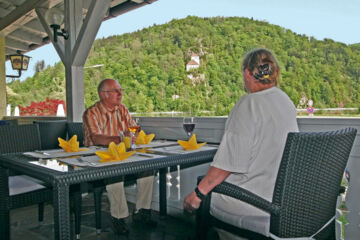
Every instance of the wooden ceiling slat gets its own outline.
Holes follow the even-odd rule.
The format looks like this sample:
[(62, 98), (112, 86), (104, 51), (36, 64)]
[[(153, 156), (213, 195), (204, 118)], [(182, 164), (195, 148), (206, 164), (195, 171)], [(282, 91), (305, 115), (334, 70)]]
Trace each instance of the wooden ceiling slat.
[(6, 39), (6, 47), (16, 50), (25, 51), (29, 50), (28, 49), (28, 45), (12, 39)]
[[(0, 0), (0, 36), (6, 36), (6, 44), (11, 44), (8, 49), (13, 49), (17, 46), (19, 46), (18, 50), (28, 52), (49, 42), (49, 38), (47, 33), (40, 22), (38, 17), (35, 11), (35, 7), (46, 11), (47, 9), (55, 7), (59, 9), (63, 10), (64, 6), (64, 0)], [(142, 6), (146, 3), (149, 4), (157, 0), (111, 0), (110, 6), (109, 10), (113, 10), (110, 15), (107, 14), (104, 20), (114, 17), (118, 15)], [(83, 17), (86, 16), (91, 0), (83, 0), (82, 4), (83, 10)], [(6, 49), (7, 54), (13, 50)], [(23, 49), (27, 46), (26, 50)]]
[(33, 43), (37, 44), (41, 44), (43, 39), (41, 36), (29, 33), (24, 31), (20, 29), (15, 31), (9, 35), (8, 34), (8, 38), (14, 39), (18, 41), (27, 43), (28, 44), (33, 44)]
[(26, 1), (21, 5), (16, 8), (16, 9), (9, 14), (1, 21), (0, 26), (0, 32), (2, 31), (10, 25), (16, 22), (29, 12), (34, 9), (34, 7), (43, 2), (42, 0), (29, 0), (27, 1)]
[(39, 21), (38, 19), (33, 19), (33, 20), (29, 22), (24, 25), (23, 24), (23, 28), (27, 30), (38, 34), (42, 34), (42, 37), (44, 37), (44, 33), (46, 36), (46, 33), (43, 27)]
[(0, 18), (3, 18), (10, 13), (10, 10), (4, 9), (5, 8), (0, 8)]

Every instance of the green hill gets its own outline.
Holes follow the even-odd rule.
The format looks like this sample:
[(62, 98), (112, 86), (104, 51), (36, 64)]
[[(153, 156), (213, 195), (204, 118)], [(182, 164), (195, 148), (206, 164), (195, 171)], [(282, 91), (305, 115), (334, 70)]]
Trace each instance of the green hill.
[[(96, 40), (87, 60), (86, 66), (104, 64), (101, 68), (85, 68), (85, 89), (86, 107), (98, 100), (96, 86), (102, 78), (117, 78), (124, 89), (123, 101), (132, 112), (173, 111), (190, 111), (197, 113), (201, 110), (215, 111), (215, 115), (226, 115), (242, 95), (246, 94), (242, 80), (241, 63), (244, 54), (255, 47), (264, 47), (270, 49), (276, 55), (282, 70), (280, 86), (291, 98), (297, 106), (301, 97), (314, 99), (314, 107), (358, 107), (360, 102), (360, 53), (358, 44), (348, 45), (328, 39), (321, 41), (305, 35), (299, 35), (287, 29), (261, 21), (236, 17), (225, 17), (203, 18), (190, 16), (184, 19), (175, 20), (163, 25), (156, 25), (133, 33)], [(53, 67), (49, 67), (22, 82), (15, 81), (7, 85), (18, 95), (9, 96), (8, 101), (13, 104), (27, 105), (32, 101), (42, 101), (47, 97), (65, 99), (64, 67), (60, 63)], [(190, 72), (197, 81), (188, 79), (185, 67), (193, 52), (200, 55), (201, 67)], [(173, 95), (179, 95), (178, 99), (173, 100)]]

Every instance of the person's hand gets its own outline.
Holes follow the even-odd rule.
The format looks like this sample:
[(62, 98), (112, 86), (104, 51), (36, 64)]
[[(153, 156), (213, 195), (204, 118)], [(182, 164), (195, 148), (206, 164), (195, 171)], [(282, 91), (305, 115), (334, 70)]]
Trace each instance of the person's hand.
[(192, 213), (198, 209), (200, 205), (201, 201), (197, 196), (195, 192), (191, 192), (184, 200), (184, 209), (190, 213)]

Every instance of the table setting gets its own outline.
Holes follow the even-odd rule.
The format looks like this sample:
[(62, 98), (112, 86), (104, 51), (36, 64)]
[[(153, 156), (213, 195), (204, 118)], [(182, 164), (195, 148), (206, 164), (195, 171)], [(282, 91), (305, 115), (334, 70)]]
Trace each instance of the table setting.
[[(27, 175), (40, 180), (50, 185), (55, 192), (53, 200), (54, 206), (55, 238), (60, 239), (70, 239), (70, 228), (71, 230), (69, 195), (71, 186), (89, 182), (100, 181), (117, 177), (149, 171), (155, 170), (159, 171), (159, 211), (161, 216), (166, 216), (167, 212), (167, 194), (166, 175), (169, 168), (177, 166), (179, 170), (183, 165), (186, 168), (210, 162), (216, 152), (217, 146), (201, 142), (198, 144), (195, 133), (178, 141), (160, 140), (155, 140), (155, 134), (142, 132), (138, 129), (137, 139), (131, 140), (127, 144), (124, 136), (122, 142), (118, 144), (113, 143), (106, 146), (93, 146), (84, 148), (79, 146), (76, 135), (73, 135), (68, 141), (58, 138), (60, 148), (51, 150), (34, 150), (30, 152), (10, 154), (0, 156), (0, 182), (8, 183), (8, 169)], [(0, 191), (0, 195), (8, 197), (8, 188), (4, 188)], [(9, 214), (8, 208), (6, 214)]]
[[(192, 134), (195, 127), (192, 117), (189, 124), (185, 119), (183, 124), (185, 132), (189, 137), (189, 141), (181, 140), (176, 141), (160, 140), (154, 140), (156, 134), (147, 134), (138, 127), (138, 128), (131, 127), (130, 137), (123, 137), (121, 142), (117, 145), (112, 141), (108, 146), (101, 146), (79, 147), (79, 143), (75, 134), (67, 141), (59, 137), (59, 149), (45, 150), (38, 150), (31, 152), (25, 152), (24, 155), (38, 159), (38, 161), (32, 161), (30, 162), (41, 166), (48, 167), (47, 161), (40, 161), (43, 160), (55, 160), (59, 162), (59, 165), (66, 164), (75, 167), (101, 167), (141, 161), (145, 161), (149, 159), (157, 159), (171, 155), (182, 154), (207, 150), (217, 149), (217, 146), (213, 145), (209, 145), (205, 142), (201, 143), (197, 143), (196, 134)], [(138, 130), (139, 131), (135, 139), (133, 139)], [(187, 125), (191, 124), (191, 130)], [(62, 167), (57, 169), (64, 169)]]

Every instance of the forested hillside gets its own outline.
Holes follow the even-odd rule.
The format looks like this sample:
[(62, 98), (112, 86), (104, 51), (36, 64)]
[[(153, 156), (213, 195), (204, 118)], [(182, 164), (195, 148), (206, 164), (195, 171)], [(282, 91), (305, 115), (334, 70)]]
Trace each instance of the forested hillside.
[[(226, 115), (240, 97), (246, 93), (242, 79), (241, 62), (245, 53), (256, 47), (265, 47), (274, 52), (281, 66), (282, 74), (280, 86), (291, 98), (297, 106), (301, 97), (314, 99), (314, 107), (359, 107), (360, 99), (360, 44), (348, 45), (328, 39), (320, 40), (304, 35), (299, 35), (287, 29), (261, 21), (236, 17), (220, 17), (208, 18), (189, 17), (179, 20), (175, 20), (163, 25), (156, 25), (133, 33), (96, 40), (87, 60), (86, 66), (105, 64), (100, 68), (85, 68), (85, 91), (86, 107), (98, 100), (96, 86), (102, 78), (117, 78), (124, 89), (123, 101), (132, 112), (174, 111), (191, 111), (195, 114), (202, 110), (214, 111), (216, 115)], [(8, 94), (8, 101), (14, 105), (28, 105), (32, 101), (43, 101), (47, 97), (61, 99), (65, 99), (64, 66), (60, 63), (53, 67), (49, 67), (22, 82), (16, 81), (8, 84), (13, 93)], [(193, 53), (200, 55), (201, 67), (190, 71), (197, 81), (193, 81), (187, 77), (185, 66)], [(176, 100), (175, 95), (179, 96)]]

